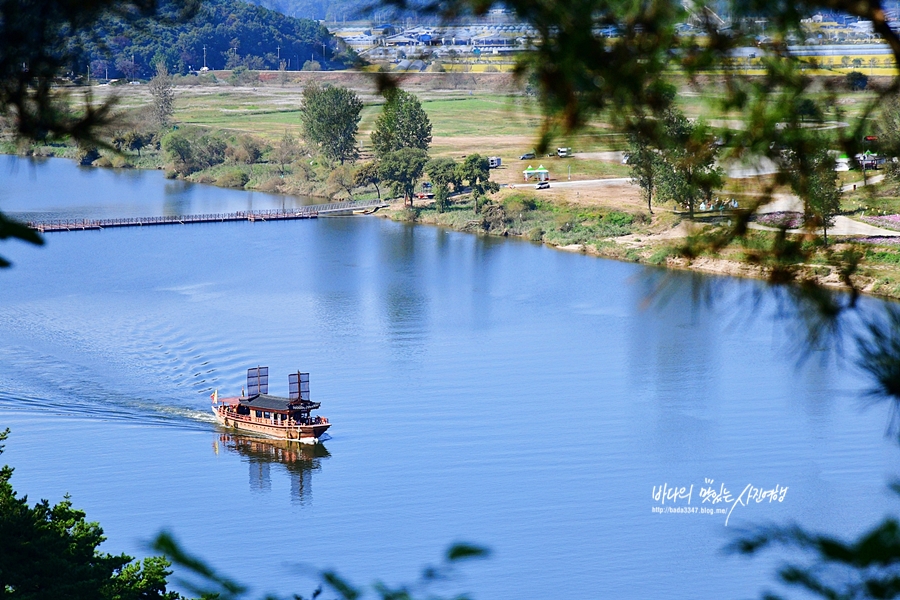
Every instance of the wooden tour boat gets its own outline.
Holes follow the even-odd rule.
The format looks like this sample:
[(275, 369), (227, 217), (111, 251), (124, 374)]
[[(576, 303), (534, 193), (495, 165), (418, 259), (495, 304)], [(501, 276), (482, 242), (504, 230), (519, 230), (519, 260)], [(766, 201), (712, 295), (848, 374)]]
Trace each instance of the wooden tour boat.
[(212, 410), (221, 426), (259, 434), (269, 437), (312, 444), (318, 443), (322, 436), (331, 425), (326, 417), (310, 415), (312, 411), (319, 409), (320, 403), (310, 401), (309, 386), (309, 374), (297, 372), (289, 375), (289, 398), (268, 395), (268, 367), (248, 368), (246, 396), (243, 389), (240, 397), (219, 398), (217, 389), (212, 395)]

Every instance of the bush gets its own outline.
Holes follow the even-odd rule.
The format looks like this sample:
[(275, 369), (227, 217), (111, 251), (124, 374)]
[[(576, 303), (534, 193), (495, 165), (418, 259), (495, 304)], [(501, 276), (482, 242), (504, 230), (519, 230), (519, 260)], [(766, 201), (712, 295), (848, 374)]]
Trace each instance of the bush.
[(407, 207), (397, 213), (398, 220), (411, 223), (416, 221), (418, 217), (418, 210), (411, 207)]
[(668, 257), (675, 256), (678, 252), (673, 248), (666, 247), (655, 250), (647, 260), (649, 264), (660, 266), (666, 264)]
[(132, 166), (130, 162), (123, 156), (116, 155), (111, 158), (112, 167), (117, 168), (131, 168)]
[(90, 165), (100, 157), (99, 151), (94, 147), (89, 148), (79, 146), (76, 152), (75, 157), (79, 164), (86, 166)]
[(506, 212), (511, 215), (518, 215), (535, 209), (537, 205), (535, 200), (533, 197), (521, 194), (514, 194), (507, 197), (501, 202)]
[(216, 178), (212, 175), (208, 173), (200, 173), (191, 178), (195, 183), (210, 184), (216, 184)]
[(544, 232), (540, 227), (536, 227), (529, 231), (527, 236), (530, 241), (535, 242), (541, 242), (543, 238)]
[(224, 162), (225, 157), (226, 143), (214, 135), (206, 134), (195, 137), (197, 133), (184, 130), (176, 130), (166, 135), (162, 141), (162, 146), (172, 162), (172, 168), (180, 174), (185, 176), (195, 172)]
[(555, 220), (554, 218), (555, 228), (559, 231), (565, 233), (571, 232), (575, 225), (574, 218), (571, 214), (563, 212), (556, 215)]
[(633, 214), (616, 211), (612, 211), (603, 216), (601, 220), (605, 224), (623, 227), (629, 226), (633, 224), (635, 219)]
[(112, 161), (108, 157), (102, 156), (91, 163), (93, 167), (98, 167), (107, 168), (112, 166)]
[(285, 181), (280, 177), (272, 177), (255, 187), (260, 191), (270, 193), (277, 193), (281, 191), (281, 188)]
[(866, 89), (868, 84), (868, 77), (863, 73), (856, 71), (852, 71), (846, 74), (846, 80), (848, 88), (852, 91), (861, 91)]
[(247, 67), (242, 65), (234, 68), (228, 80), (231, 85), (255, 85), (259, 83), (259, 72), (254, 70), (249, 70)]
[(241, 135), (232, 143), (227, 146), (225, 150), (225, 155), (232, 163), (239, 164), (254, 164), (258, 162), (262, 156), (264, 148), (264, 143), (256, 137), (249, 135)]
[(249, 175), (242, 171), (237, 169), (226, 172), (223, 174), (216, 180), (216, 184), (222, 187), (242, 188), (249, 182)]

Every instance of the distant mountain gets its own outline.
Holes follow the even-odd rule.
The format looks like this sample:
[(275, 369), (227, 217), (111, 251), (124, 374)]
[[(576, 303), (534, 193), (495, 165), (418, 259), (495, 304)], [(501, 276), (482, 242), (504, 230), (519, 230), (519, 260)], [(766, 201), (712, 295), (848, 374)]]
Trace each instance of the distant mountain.
[(383, 6), (379, 0), (250, 0), (254, 3), (293, 17), (314, 19), (331, 23), (337, 22), (361, 20), (373, 21), (379, 24), (404, 21), (407, 17), (416, 17), (416, 12), (411, 10), (403, 11)]
[(76, 64), (71, 65), (74, 73), (83, 73), (89, 64), (94, 78), (117, 77), (150, 77), (155, 71), (155, 65), (162, 60), (171, 72), (182, 73), (199, 69), (205, 65), (211, 69), (229, 69), (241, 66), (251, 69), (278, 69), (280, 61), (290, 62), (290, 69), (295, 70), (307, 60), (314, 59), (327, 68), (340, 68), (348, 58), (342, 42), (332, 37), (324, 26), (309, 18), (295, 18), (270, 9), (236, 0), (204, 0), (198, 13), (191, 20), (179, 22), (174, 8), (162, 7), (160, 19), (141, 19), (129, 22), (116, 18), (106, 18), (88, 35), (73, 38), (69, 45), (76, 50)]

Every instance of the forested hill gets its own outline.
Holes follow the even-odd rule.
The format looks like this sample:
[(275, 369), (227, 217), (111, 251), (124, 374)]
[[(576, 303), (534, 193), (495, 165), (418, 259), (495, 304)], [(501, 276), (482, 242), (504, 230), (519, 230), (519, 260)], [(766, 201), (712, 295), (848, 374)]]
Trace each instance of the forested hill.
[(129, 23), (117, 18), (108, 18), (100, 22), (89, 38), (72, 39), (70, 43), (78, 48), (79, 64), (71, 66), (74, 73), (84, 73), (89, 64), (93, 78), (148, 77), (154, 73), (156, 64), (163, 59), (171, 72), (185, 73), (190, 69), (198, 70), (204, 66), (204, 45), (206, 49), (206, 65), (211, 69), (229, 69), (242, 66), (252, 69), (278, 69), (280, 60), (289, 61), (292, 71), (311, 58), (326, 68), (340, 68), (347, 58), (342, 43), (331, 36), (325, 27), (313, 20), (290, 17), (266, 8), (236, 0), (204, 0), (199, 11), (191, 20), (179, 22), (175, 10), (163, 8), (161, 12), (164, 19), (142, 19)]
[[(256, 3), (287, 15), (330, 21), (353, 20), (360, 17), (372, 17), (378, 10), (379, 2), (363, 0), (250, 0)], [(393, 13), (393, 11), (383, 10), (380, 12)]]

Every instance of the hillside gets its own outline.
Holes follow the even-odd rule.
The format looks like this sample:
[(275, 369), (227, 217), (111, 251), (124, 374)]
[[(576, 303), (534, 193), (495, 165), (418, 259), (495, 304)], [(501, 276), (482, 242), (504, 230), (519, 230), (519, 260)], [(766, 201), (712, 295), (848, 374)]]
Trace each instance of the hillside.
[(278, 70), (280, 60), (290, 63), (289, 69), (296, 69), (308, 60), (315, 60), (327, 68), (341, 68), (349, 58), (342, 42), (332, 37), (324, 26), (310, 19), (290, 17), (269, 9), (237, 0), (205, 0), (196, 15), (190, 20), (179, 22), (173, 9), (162, 7), (162, 19), (141, 19), (131, 22), (116, 18), (105, 18), (91, 34), (71, 39), (71, 45), (78, 48), (78, 63), (71, 66), (75, 74), (83, 74), (89, 64), (93, 78), (137, 77), (143, 79), (153, 74), (155, 64), (163, 59), (171, 72), (184, 73), (204, 67), (204, 46), (206, 50), (206, 65), (211, 69), (231, 69), (242, 66), (253, 70)]

